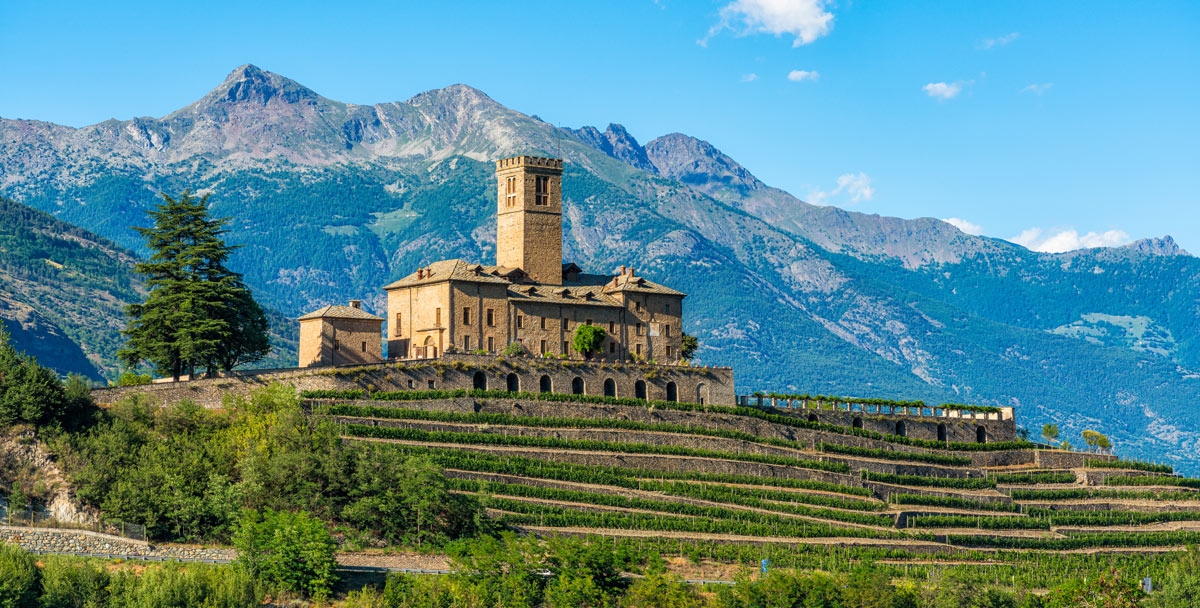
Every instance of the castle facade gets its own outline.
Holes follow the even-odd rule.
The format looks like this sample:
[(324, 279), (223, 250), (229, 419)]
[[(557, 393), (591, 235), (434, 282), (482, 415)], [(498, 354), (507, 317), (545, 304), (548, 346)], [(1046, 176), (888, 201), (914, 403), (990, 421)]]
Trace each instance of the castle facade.
[(387, 321), (352, 308), (331, 306), (301, 318), (301, 367), (382, 360), (380, 347), (363, 346), (362, 333), (387, 323), (388, 359), (436, 358), (447, 352), (496, 354), (517, 343), (529, 354), (583, 359), (573, 347), (573, 334), (581, 324), (603, 328), (605, 337), (591, 357), (603, 361), (651, 361), (667, 364), (681, 360), (683, 293), (637, 275), (635, 269), (624, 265), (607, 274), (589, 274), (562, 259), (562, 160), (553, 158), (517, 156), (496, 161), (497, 248), (495, 264), (488, 265), (453, 259), (434, 262), (383, 288), (387, 294)]

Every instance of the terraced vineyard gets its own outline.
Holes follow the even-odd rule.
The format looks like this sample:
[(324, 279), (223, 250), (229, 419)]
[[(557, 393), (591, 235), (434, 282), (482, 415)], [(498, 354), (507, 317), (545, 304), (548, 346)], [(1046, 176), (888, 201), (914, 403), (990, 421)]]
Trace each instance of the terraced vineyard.
[(415, 392), (367, 395), (360, 392), (304, 394), (309, 412), (339, 423), (344, 439), (399, 453), (426, 456), (444, 469), (456, 492), (483, 494), (490, 514), (502, 525), (536, 534), (596, 535), (623, 542), (661, 546), (664, 552), (740, 562), (770, 554), (779, 563), (806, 564), (817, 558), (808, 548), (836, 546), (872, 557), (916, 561), (966, 559), (1005, 562), (1043, 552), (1114, 554), (1178, 549), (1200, 541), (1200, 481), (1174, 477), (1167, 466), (1110, 460), (1086, 454), (1040, 449), (1032, 443), (960, 444), (904, 438), (817, 422), (784, 409), (739, 407), (477, 391)]

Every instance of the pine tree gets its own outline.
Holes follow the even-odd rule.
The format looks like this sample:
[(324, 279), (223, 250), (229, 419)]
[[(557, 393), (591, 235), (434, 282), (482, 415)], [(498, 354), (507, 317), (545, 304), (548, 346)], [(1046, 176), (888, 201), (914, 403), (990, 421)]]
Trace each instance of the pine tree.
[(130, 368), (144, 361), (154, 366), (158, 373), (178, 379), (183, 373), (194, 374), (197, 368), (206, 368), (210, 374), (218, 369), (229, 370), (240, 364), (259, 360), (270, 351), (266, 316), (242, 281), (241, 275), (230, 270), (225, 264), (236, 247), (227, 245), (223, 239), (228, 218), (212, 218), (208, 212), (207, 196), (197, 199), (188, 190), (177, 200), (163, 193), (163, 203), (147, 213), (155, 220), (152, 228), (135, 228), (146, 240), (152, 254), (149, 261), (136, 266), (136, 271), (145, 277), (150, 293), (145, 302), (128, 306), (129, 326), (125, 331), (128, 345), (118, 354)]

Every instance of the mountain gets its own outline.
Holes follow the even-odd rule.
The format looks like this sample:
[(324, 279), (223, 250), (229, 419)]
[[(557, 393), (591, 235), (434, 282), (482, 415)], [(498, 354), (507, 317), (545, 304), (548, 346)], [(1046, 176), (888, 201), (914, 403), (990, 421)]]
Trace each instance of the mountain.
[(332, 101), (293, 81), (252, 66), (241, 66), (205, 97), (165, 117), (106, 122), (77, 129), (37, 121), (0, 119), (0, 192), (140, 253), (141, 242), (128, 227), (142, 224), (159, 191), (178, 192), (188, 187), (211, 193), (213, 214), (231, 217), (229, 241), (242, 246), (234, 263), (262, 302), (292, 317), (324, 305), (361, 297), (374, 312), (384, 308), (382, 286), (431, 261), (453, 257), (489, 261), (496, 249), (491, 159), (521, 153), (557, 155), (566, 160), (564, 253), (583, 268), (603, 271), (631, 263), (647, 277), (686, 291), (686, 330), (700, 337), (702, 362), (736, 365), (741, 392), (755, 389), (1012, 405), (1029, 429), (1053, 420), (1071, 434), (1090, 427), (1109, 433), (1125, 456), (1171, 460), (1184, 470), (1200, 465), (1200, 422), (1193, 413), (1200, 393), (1200, 346), (1197, 342), (1200, 262), (1164, 238), (1120, 248), (1043, 255), (997, 239), (971, 236), (933, 218), (905, 220), (811, 205), (763, 183), (731, 158), (699, 139), (673, 133), (641, 145), (621, 127), (562, 129), (503, 106), (472, 87), (455, 85), (396, 102), (364, 106)]

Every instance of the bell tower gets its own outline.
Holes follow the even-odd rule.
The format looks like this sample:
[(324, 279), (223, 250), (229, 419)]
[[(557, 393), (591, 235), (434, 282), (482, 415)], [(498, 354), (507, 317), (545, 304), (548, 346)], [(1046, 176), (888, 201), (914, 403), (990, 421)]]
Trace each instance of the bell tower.
[(528, 156), (516, 156), (496, 161), (497, 191), (497, 249), (496, 264), (500, 266), (520, 268), (534, 280), (544, 284), (558, 285), (562, 283), (562, 214), (561, 193), (562, 159)]

